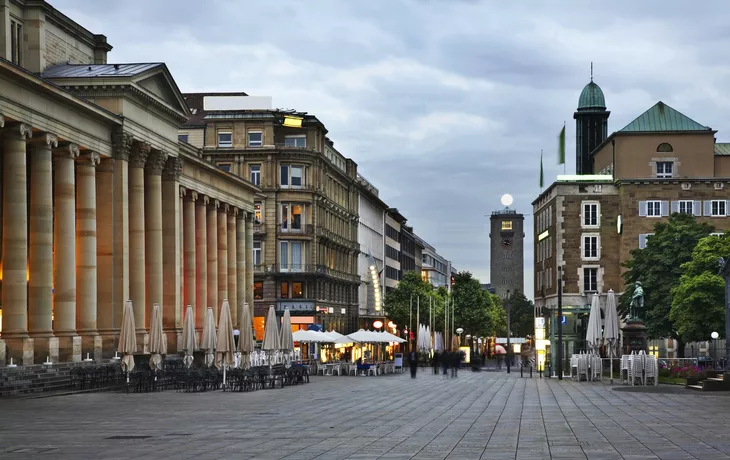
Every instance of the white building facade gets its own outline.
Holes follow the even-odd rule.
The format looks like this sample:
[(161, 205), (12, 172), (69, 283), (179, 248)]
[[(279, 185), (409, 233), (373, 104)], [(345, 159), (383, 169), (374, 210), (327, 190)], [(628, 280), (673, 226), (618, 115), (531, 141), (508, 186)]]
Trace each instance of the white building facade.
[[(382, 316), (382, 302), (385, 292), (383, 287), (385, 260), (385, 220), (387, 205), (378, 196), (378, 189), (359, 174), (357, 179), (358, 187), (359, 214), (358, 237), (358, 242), (360, 246), (360, 252), (358, 258), (358, 272), (361, 278), (361, 283), (358, 294), (359, 308), (359, 316)], [(373, 272), (377, 273), (377, 290), (373, 278)], [(376, 300), (376, 291), (381, 294)], [(370, 269), (374, 261), (375, 270)]]

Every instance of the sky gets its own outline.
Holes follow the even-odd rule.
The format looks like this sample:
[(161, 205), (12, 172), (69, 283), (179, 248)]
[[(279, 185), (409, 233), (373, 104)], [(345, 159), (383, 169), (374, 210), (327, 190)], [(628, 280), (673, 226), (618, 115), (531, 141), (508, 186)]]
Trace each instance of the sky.
[(514, 196), (513, 208), (525, 214), (525, 290), (529, 298), (533, 293), (533, 247), (532, 202), (539, 194), (540, 155), (543, 150), (546, 185), (564, 170), (557, 162), (558, 134), (565, 121), (567, 125), (567, 174), (575, 172), (575, 123), (572, 117), (582, 88), (590, 81), (590, 63), (594, 61), (594, 80), (603, 89), (610, 112), (609, 133), (618, 130), (660, 100), (699, 122), (718, 130), (718, 141), (730, 141), (730, 63), (725, 56), (730, 44), (730, 7), (725, 0), (706, 1), (701, 8), (686, 0), (597, 2), (592, 0), (499, 2), (471, 0), (209, 0), (205, 2), (189, 0), (50, 0), (51, 4), (94, 33), (105, 34), (113, 47), (108, 62), (166, 62), (182, 92), (239, 91), (258, 96), (273, 96), (273, 107), (303, 111), (316, 115), (328, 129), (337, 150), (356, 161), (359, 172), (378, 188), (382, 199), (407, 217), (409, 224), (459, 270), (469, 270), (484, 283), (489, 281), (489, 213), (502, 208), (499, 197), (508, 192)]

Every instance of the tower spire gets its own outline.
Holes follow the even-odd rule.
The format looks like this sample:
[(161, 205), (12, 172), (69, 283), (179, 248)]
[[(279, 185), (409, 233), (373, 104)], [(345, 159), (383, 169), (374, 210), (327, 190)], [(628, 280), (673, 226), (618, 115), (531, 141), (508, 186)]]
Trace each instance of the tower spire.
[(590, 73), (590, 81), (593, 82), (593, 62), (591, 62)]

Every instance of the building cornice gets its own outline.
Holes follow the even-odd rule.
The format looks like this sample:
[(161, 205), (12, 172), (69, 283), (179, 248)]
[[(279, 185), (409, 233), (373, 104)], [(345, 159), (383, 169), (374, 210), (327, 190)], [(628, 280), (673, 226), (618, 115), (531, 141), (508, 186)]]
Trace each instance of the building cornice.
[(629, 185), (681, 185), (682, 183), (707, 184), (721, 183), (730, 184), (730, 177), (711, 177), (707, 178), (639, 178), (617, 179), (616, 182), (616, 186)]

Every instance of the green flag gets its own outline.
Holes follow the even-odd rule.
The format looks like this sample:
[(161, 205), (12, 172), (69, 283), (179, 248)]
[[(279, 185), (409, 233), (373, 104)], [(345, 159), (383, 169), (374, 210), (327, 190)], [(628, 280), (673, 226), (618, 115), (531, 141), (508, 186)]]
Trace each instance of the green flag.
[(543, 160), (543, 154), (541, 150), (540, 170), (539, 184), (540, 188), (543, 188), (544, 182)]
[(560, 133), (559, 138), (559, 164), (565, 164), (565, 125), (564, 125)]

